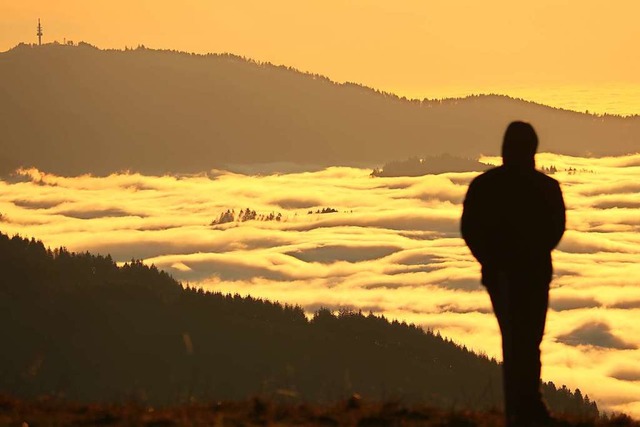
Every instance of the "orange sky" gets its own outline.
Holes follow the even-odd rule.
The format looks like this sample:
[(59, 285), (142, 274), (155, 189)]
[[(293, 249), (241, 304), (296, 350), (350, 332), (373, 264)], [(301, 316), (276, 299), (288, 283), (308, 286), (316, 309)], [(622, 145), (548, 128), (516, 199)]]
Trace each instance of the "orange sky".
[(337, 81), (353, 81), (412, 97), (436, 97), (469, 92), (507, 91), (514, 89), (516, 95), (548, 88), (570, 85), (591, 88), (609, 84), (640, 86), (640, 56), (636, 47), (640, 39), (640, 2), (634, 0), (594, 1), (542, 0), (528, 3), (503, 0), (474, 1), (378, 0), (270, 0), (239, 0), (233, 1), (199, 0), (166, 1), (158, 0), (58, 0), (54, 2), (42, 0), (3, 1), (0, 7), (0, 50), (6, 50), (20, 42), (34, 42), (37, 17), (42, 18), (46, 41), (83, 40), (103, 48), (145, 45), (149, 47), (199, 52), (228, 52), (326, 75)]

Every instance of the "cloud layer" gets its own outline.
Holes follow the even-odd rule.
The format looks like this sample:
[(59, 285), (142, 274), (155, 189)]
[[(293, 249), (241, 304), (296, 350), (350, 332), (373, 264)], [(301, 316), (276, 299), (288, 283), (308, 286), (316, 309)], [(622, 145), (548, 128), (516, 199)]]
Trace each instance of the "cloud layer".
[[(60, 177), (33, 169), (24, 170), (0, 182), (0, 230), (40, 238), (48, 245), (112, 255), (119, 262), (140, 258), (167, 271), (185, 283), (218, 291), (248, 294), (303, 306), (310, 314), (321, 306), (371, 311), (432, 328), (476, 350), (500, 357), (500, 337), (488, 297), (479, 282), (479, 267), (460, 238), (458, 229), (462, 202), (468, 183), (477, 173), (452, 173), (412, 178), (371, 178), (367, 169), (331, 168), (319, 171), (252, 176), (222, 171), (190, 176), (147, 176), (123, 173), (104, 177)], [(552, 285), (549, 319), (543, 346), (543, 378), (581, 390), (608, 410), (625, 410), (640, 418), (640, 322), (640, 185), (640, 155), (597, 159), (541, 154), (536, 158), (539, 166), (556, 166), (568, 209), (568, 230), (554, 256), (556, 276)], [(280, 220), (239, 220), (211, 225), (227, 209), (236, 213), (248, 208), (263, 218), (280, 215)], [(483, 162), (500, 163), (499, 159), (483, 158)], [(316, 213), (330, 206), (331, 213)]]

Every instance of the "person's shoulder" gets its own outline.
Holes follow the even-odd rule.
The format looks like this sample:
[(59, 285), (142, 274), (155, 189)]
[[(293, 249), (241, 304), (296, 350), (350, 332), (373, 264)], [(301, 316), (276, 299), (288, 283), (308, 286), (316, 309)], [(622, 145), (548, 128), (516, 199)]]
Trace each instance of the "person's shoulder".
[(470, 184), (472, 186), (478, 186), (485, 185), (485, 183), (489, 183), (499, 178), (504, 172), (504, 168), (502, 166), (498, 166), (490, 169), (484, 172), (473, 179)]
[(540, 181), (544, 185), (548, 187), (558, 187), (559, 189), (560, 185), (559, 182), (555, 179), (544, 173), (540, 171), (536, 170), (535, 173), (536, 179)]

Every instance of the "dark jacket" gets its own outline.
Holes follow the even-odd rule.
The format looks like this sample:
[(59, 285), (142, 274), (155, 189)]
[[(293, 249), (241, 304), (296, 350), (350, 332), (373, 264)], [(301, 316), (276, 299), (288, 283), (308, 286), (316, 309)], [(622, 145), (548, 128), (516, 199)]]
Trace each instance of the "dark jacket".
[(492, 169), (474, 179), (470, 185), (465, 199), (461, 225), (462, 236), (476, 258), (482, 264), (483, 284), (489, 286), (498, 272), (539, 275), (541, 281), (550, 281), (552, 272), (551, 259), (551, 252), (561, 239), (565, 229), (565, 208), (562, 194), (558, 181), (532, 168), (501, 166)]

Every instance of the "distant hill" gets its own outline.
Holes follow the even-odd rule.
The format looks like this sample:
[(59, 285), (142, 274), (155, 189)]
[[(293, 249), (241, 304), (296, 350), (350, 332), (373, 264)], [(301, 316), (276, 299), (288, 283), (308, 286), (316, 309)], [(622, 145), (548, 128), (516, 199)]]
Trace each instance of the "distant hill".
[[(501, 406), (500, 365), (421, 328), (380, 317), (345, 311), (337, 315), (322, 309), (309, 321), (300, 308), (248, 298), (208, 293), (183, 287), (164, 272), (135, 261), (118, 268), (109, 257), (70, 253), (63, 248), (51, 251), (38, 241), (0, 235), (0, 257), (3, 261), (0, 284), (0, 339), (6, 344), (0, 354), (0, 392), (22, 397), (54, 395), (73, 400), (119, 402), (132, 399), (153, 403), (175, 403), (201, 399), (245, 399), (258, 394), (300, 401), (331, 402), (359, 393), (366, 399), (400, 399), (403, 403), (426, 402), (445, 408), (488, 408)], [(554, 411), (597, 416), (597, 406), (581, 393), (548, 383), (543, 386), (546, 398)]]
[(449, 172), (459, 172), (482, 171), (486, 170), (492, 167), (493, 165), (483, 163), (472, 159), (444, 154), (437, 156), (427, 156), (424, 158), (413, 157), (405, 160), (397, 160), (386, 163), (380, 168), (375, 167), (370, 176), (377, 177), (420, 176), (430, 174), (437, 174)]
[(407, 100), (355, 84), (337, 84), (322, 76), (302, 73), (286, 67), (261, 64), (232, 55), (198, 55), (141, 48), (134, 50), (100, 50), (85, 43), (75, 46), (51, 44), (42, 46), (21, 45), (0, 55), (0, 169), (6, 171), (19, 166), (35, 166), (48, 171), (67, 174), (90, 172), (102, 174), (126, 168), (147, 173), (199, 171), (236, 164), (286, 162), (298, 164), (374, 166), (390, 159), (400, 159), (425, 154), (449, 154), (472, 157), (498, 154), (504, 128), (514, 118), (532, 122), (541, 136), (541, 150), (570, 154), (620, 154), (640, 151), (640, 118), (600, 117), (551, 108), (502, 96), (479, 96), (445, 101)]

